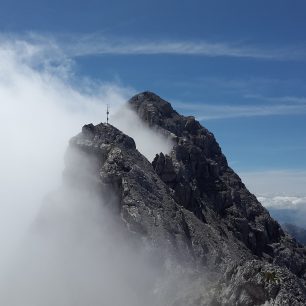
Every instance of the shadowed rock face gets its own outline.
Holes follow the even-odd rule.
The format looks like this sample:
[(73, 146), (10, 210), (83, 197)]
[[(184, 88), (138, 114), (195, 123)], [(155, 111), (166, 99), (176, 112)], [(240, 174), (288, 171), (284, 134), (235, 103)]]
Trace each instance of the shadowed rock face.
[[(268, 212), (246, 188), (237, 174), (228, 166), (227, 161), (213, 135), (192, 117), (186, 117), (178, 114), (170, 104), (153, 93), (145, 92), (132, 97), (128, 104), (147, 125), (175, 141), (175, 145), (169, 155), (158, 152), (152, 164), (137, 151), (134, 140), (111, 125), (104, 124), (84, 126), (81, 133), (70, 141), (70, 146), (97, 159), (97, 168), (98, 184), (110, 186), (119, 199), (119, 215), (129, 231), (141, 236), (153, 246), (161, 250), (164, 258), (171, 257), (192, 267), (196, 271), (204, 267), (219, 274), (218, 281), (214, 286), (209, 302), (200, 299), (202, 289), (194, 290), (191, 297), (176, 301), (174, 305), (260, 305), (269, 301), (274, 305), (299, 305), (306, 305), (305, 285), (306, 275), (306, 249), (286, 235), (277, 222), (271, 218)], [(70, 172), (68, 163), (65, 173), (68, 180), (83, 175)]]
[[(162, 153), (157, 155), (153, 162), (153, 167), (160, 177), (174, 192), (174, 198), (181, 205), (192, 212), (203, 222), (207, 222), (208, 210), (213, 212), (239, 240), (257, 256), (263, 257), (272, 262), (279, 252), (277, 244), (283, 240), (291, 245), (293, 254), (299, 246), (287, 238), (278, 223), (270, 217), (268, 212), (246, 188), (238, 176), (228, 165), (226, 159), (212, 133), (203, 127), (192, 117), (185, 117), (177, 114), (172, 108), (170, 104), (153, 93), (145, 92), (132, 98), (129, 103), (142, 119), (150, 125), (164, 131), (164, 134), (171, 131), (176, 137), (176, 144), (170, 154), (166, 157)], [(302, 267), (295, 269), (294, 273), (305, 273), (305, 260)], [(291, 259), (287, 257), (288, 267), (292, 266)]]

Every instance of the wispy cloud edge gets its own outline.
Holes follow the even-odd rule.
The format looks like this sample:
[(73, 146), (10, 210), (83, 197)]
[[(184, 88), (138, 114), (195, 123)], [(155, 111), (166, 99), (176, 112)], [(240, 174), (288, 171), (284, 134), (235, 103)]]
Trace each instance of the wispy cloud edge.
[(164, 55), (168, 54), (177, 55), (210, 57), (222, 57), (245, 58), (268, 60), (304, 60), (306, 59), (304, 50), (295, 49), (294, 47), (281, 47), (267, 48), (259, 46), (240, 43), (218, 42), (214, 42), (206, 40), (183, 41), (163, 40), (136, 40), (120, 39), (116, 38), (108, 39), (101, 37), (95, 37), (91, 35), (87, 37), (84, 36), (76, 40), (72, 39), (64, 44), (66, 49), (74, 56), (103, 55)]
[(288, 104), (260, 105), (236, 105), (224, 104), (220, 105), (197, 103), (188, 103), (176, 102), (174, 104), (177, 109), (185, 111), (196, 112), (198, 121), (204, 120), (227, 119), (235, 118), (256, 117), (264, 116), (297, 115), (306, 114), (306, 104), (298, 103), (292, 104)]
[(68, 56), (77, 57), (100, 55), (181, 55), (191, 56), (214, 57), (251, 58), (251, 59), (272, 60), (282, 61), (287, 60), (306, 60), (305, 52), (306, 46), (266, 46), (241, 42), (211, 41), (203, 39), (193, 40), (177, 40), (165, 39), (155, 40), (117, 37), (107, 37), (102, 34), (97, 33), (85, 34), (75, 34), (70, 33), (57, 35), (51, 33), (47, 34), (29, 32), (22, 35), (0, 33), (0, 37), (14, 37), (20, 40), (30, 40), (33, 44), (48, 43), (51, 47), (55, 45), (60, 46)]

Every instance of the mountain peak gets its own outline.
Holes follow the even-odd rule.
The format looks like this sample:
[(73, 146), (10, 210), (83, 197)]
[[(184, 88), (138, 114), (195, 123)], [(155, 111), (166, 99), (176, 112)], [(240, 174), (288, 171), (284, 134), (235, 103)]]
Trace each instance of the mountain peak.
[(131, 99), (134, 99), (135, 97), (139, 97), (140, 99), (143, 98), (160, 99), (160, 96), (159, 96), (155, 93), (151, 91), (145, 91), (141, 92), (133, 96)]
[[(163, 249), (165, 258), (174, 257), (188, 261), (197, 272), (198, 267), (206, 267), (219, 275), (215, 299), (216, 303), (207, 305), (228, 305), (228, 292), (227, 288), (231, 288), (231, 305), (256, 305), (260, 305), (271, 300), (275, 301), (274, 305), (305, 305), (306, 301), (305, 287), (306, 279), (306, 249), (283, 232), (279, 224), (271, 218), (268, 212), (247, 189), (239, 177), (229, 166), (213, 134), (206, 129), (193, 117), (187, 117), (179, 114), (172, 108), (171, 104), (152, 92), (143, 92), (131, 98), (128, 103), (144, 123), (163, 135), (175, 137), (174, 146), (169, 154), (158, 153), (152, 163), (137, 151), (134, 140), (111, 125), (105, 124), (84, 126), (82, 132), (71, 140), (70, 145), (84, 152), (88, 152), (99, 160), (96, 173), (99, 177), (98, 184), (106, 184), (106, 189), (116, 192), (119, 203), (119, 214), (128, 231), (139, 234), (154, 246)], [(75, 171), (70, 178), (75, 179)], [(196, 306), (205, 304), (187, 304)], [(289, 285), (286, 279), (291, 280)]]
[(140, 117), (151, 125), (158, 125), (163, 119), (170, 118), (178, 114), (173, 110), (173, 109), (170, 103), (166, 101), (153, 92), (145, 91), (134, 96), (130, 99), (128, 103), (132, 109), (136, 111)]

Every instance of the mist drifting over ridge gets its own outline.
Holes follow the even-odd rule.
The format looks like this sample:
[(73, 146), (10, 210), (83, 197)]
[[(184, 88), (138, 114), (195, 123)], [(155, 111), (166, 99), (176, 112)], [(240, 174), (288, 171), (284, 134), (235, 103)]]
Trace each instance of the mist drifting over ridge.
[(4, 305), (49, 306), (56, 304), (60, 306), (77, 305), (121, 305), (140, 306), (145, 304), (150, 306), (163, 305), (166, 297), (157, 292), (159, 280), (163, 277), (165, 286), (167, 276), (163, 274), (162, 263), (152, 256), (139, 242), (136, 237), (132, 238), (127, 235), (115, 212), (119, 203), (115, 195), (107, 188), (101, 191), (96, 185), (97, 175), (93, 169), (97, 169), (96, 161), (91, 159), (70, 148), (66, 155), (66, 172), (63, 184), (58, 190), (48, 195), (44, 200), (40, 212), (11, 257), (2, 271), (0, 279), (0, 303)]
[[(200, 305), (230, 305), (240, 300), (246, 305), (253, 305), (253, 301), (266, 305), (273, 300), (274, 305), (281, 305), (279, 301), (305, 301), (303, 282), (306, 276), (305, 250), (283, 232), (281, 228), (247, 189), (237, 174), (230, 168), (213, 134), (191, 116), (186, 117), (177, 113), (168, 102), (151, 92), (144, 92), (134, 96), (128, 103), (134, 112), (121, 106), (130, 90), (109, 84), (91, 84), (89, 79), (74, 86), (72, 63), (63, 56), (56, 64), (44, 59), (41, 49), (23, 42), (11, 43), (7, 42), (2, 50), (4, 59), (0, 85), (0, 92), (5, 102), (2, 130), (9, 131), (4, 139), (8, 149), (2, 163), (11, 179), (7, 181), (4, 172), (2, 178), (6, 198), (1, 209), (9, 227), (3, 226), (1, 241), (7, 251), (1, 257), (0, 303), (13, 306), (86, 305), (125, 305), (129, 306)], [(97, 124), (105, 114), (105, 104), (113, 102), (111, 124)], [(169, 152), (173, 144), (155, 131), (175, 137), (176, 143), (170, 155), (161, 154)], [(150, 131), (139, 118), (157, 128)], [(78, 133), (70, 142), (66, 152), (68, 138)], [(4, 234), (12, 230), (15, 235), (8, 237)], [(20, 48), (25, 48), (24, 55), (19, 57)], [(94, 122), (83, 127), (80, 134), (80, 127), (86, 122)], [(65, 167), (62, 159), (66, 150)], [(17, 119), (12, 126), (10, 118)]]
[[(40, 212), (42, 200), (51, 192), (58, 189), (61, 183), (64, 166), (64, 155), (70, 138), (80, 131), (80, 127), (89, 122), (98, 123), (106, 120), (106, 103), (111, 105), (111, 122), (136, 139), (137, 148), (151, 160), (156, 152), (169, 152), (172, 143), (145, 127), (131, 111), (121, 107), (135, 90), (112, 84), (99, 84), (87, 79), (76, 81), (73, 71), (73, 62), (69, 60), (58, 50), (51, 58), (57, 58), (55, 63), (50, 60), (50, 52), (45, 45), (33, 45), (27, 42), (1, 38), (0, 47), (0, 99), (1, 103), (0, 122), (2, 146), (3, 148), (0, 163), (1, 202), (0, 207), (0, 242), (3, 250), (0, 257), (0, 272), (8, 271), (8, 267), (13, 268), (21, 284), (18, 288), (16, 277), (12, 283), (16, 285), (7, 289), (7, 284), (1, 283), (1, 291), (5, 290), (11, 298), (21, 289), (27, 290), (20, 294), (25, 300), (5, 300), (6, 294), (1, 295), (5, 304), (14, 306), (29, 305), (65, 305), (72, 303), (76, 288), (62, 292), (63, 288), (74, 278), (83, 282), (81, 273), (87, 274), (90, 270), (97, 277), (96, 284), (102, 275), (116, 273), (107, 266), (110, 256), (104, 254), (111, 243), (95, 218), (99, 216), (107, 215), (106, 211), (101, 212), (95, 194), (82, 201), (88, 203), (88, 213), (80, 221), (80, 216), (84, 216), (84, 210), (77, 195), (72, 196), (71, 191), (63, 190), (59, 191), (60, 196), (50, 214), (56, 212), (58, 221), (53, 224), (51, 232), (41, 236), (31, 231), (31, 226)], [(85, 256), (84, 264), (88, 266), (88, 271), (79, 271), (76, 266), (81, 259), (73, 256)], [(94, 270), (98, 269), (97, 255), (105, 257), (100, 277)], [(96, 249), (96, 242), (86, 240), (90, 235), (93, 239), (102, 240), (101, 245), (105, 245), (105, 249)], [(62, 279), (63, 283), (53, 292), (48, 290), (56, 283), (56, 279)], [(124, 251), (118, 249), (115, 253), (122, 254), (120, 259), (115, 259), (117, 265), (123, 262)], [(127, 266), (133, 266), (134, 256), (126, 255)], [(85, 287), (94, 289), (93, 282), (88, 283)], [(58, 294), (58, 301), (47, 298)], [(24, 255), (24, 258), (16, 257), (16, 252)], [(67, 280), (68, 275), (81, 272)], [(44, 271), (49, 278), (42, 280)], [(79, 305), (85, 305), (81, 296)], [(85, 284), (73, 283), (77, 287)], [(119, 282), (118, 275), (113, 278)], [(92, 301), (93, 305), (101, 301)], [(22, 287), (26, 282), (29, 287)], [(30, 277), (34, 283), (27, 281)], [(46, 262), (39, 260), (44, 257)], [(66, 268), (70, 270), (63, 274)], [(88, 231), (85, 236), (83, 230)], [(69, 262), (68, 266), (63, 264)]]

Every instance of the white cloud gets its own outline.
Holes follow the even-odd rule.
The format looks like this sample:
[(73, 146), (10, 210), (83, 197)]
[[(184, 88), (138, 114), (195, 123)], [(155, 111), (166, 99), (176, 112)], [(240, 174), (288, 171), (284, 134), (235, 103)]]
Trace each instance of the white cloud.
[(306, 222), (305, 224), (306, 216), (306, 196), (294, 196), (290, 195), (286, 196), (281, 195), (277, 196), (269, 195), (259, 196), (257, 197), (264, 207), (266, 207), (270, 212), (273, 218), (274, 218), (281, 223), (289, 223), (306, 229)]
[[(121, 237), (116, 231), (118, 225), (111, 223), (111, 218), (102, 206), (103, 196), (79, 188), (71, 190), (60, 181), (64, 165), (64, 156), (70, 138), (80, 132), (83, 125), (91, 122), (95, 124), (105, 120), (106, 104), (111, 104), (111, 114), (110, 123), (118, 127), (135, 139), (138, 150), (152, 160), (154, 153), (166, 152), (172, 147), (170, 142), (144, 125), (136, 115), (121, 106), (136, 92), (131, 88), (109, 83), (102, 83), (74, 76), (73, 61), (52, 41), (37, 46), (28, 42), (1, 38), (0, 43), (0, 129), (1, 133), (0, 184), (0, 304), (16, 306), (25, 305), (37, 306), (46, 305), (102, 305), (151, 305), (150, 295), (154, 290), (157, 272), (141, 253), (128, 247), (125, 237)], [(41, 209), (42, 199), (51, 192), (54, 199), (48, 208)], [(84, 171), (88, 160), (81, 159), (73, 163)], [(34, 220), (39, 221), (41, 226), (37, 228)], [(66, 162), (72, 159), (67, 153)], [(43, 214), (42, 218), (37, 218), (38, 213)], [(115, 289), (120, 286), (120, 293)]]
[[(216, 42), (203, 40), (189, 41), (158, 40), (132, 39), (128, 39), (120, 37), (108, 37), (98, 34), (60, 35), (56, 36), (49, 34), (42, 34), (31, 32), (27, 34), (27, 39), (34, 44), (42, 45), (47, 43), (49, 49), (57, 49), (59, 45), (63, 51), (71, 57), (96, 55), (155, 55), (162, 54), (185, 55), (193, 55), (211, 57), (225, 57), (248, 58), (271, 60), (306, 60), (304, 47), (283, 47), (279, 46), (270, 48), (239, 42), (234, 43), (224, 42)], [(2, 34), (5, 38), (8, 36)]]
[(297, 115), (306, 114), (306, 104), (297, 103), (285, 104), (263, 105), (241, 105), (219, 104), (214, 105), (210, 104), (198, 103), (189, 103), (175, 102), (174, 105), (177, 110), (187, 111), (192, 113), (196, 112), (198, 120), (205, 120), (222, 119), (231, 118), (252, 117), (263, 116), (286, 115)]
[(288, 60), (305, 59), (304, 54), (291, 48), (272, 48), (268, 49), (239, 43), (213, 42), (200, 40), (198, 41), (169, 41), (165, 40), (155, 41), (141, 40), (109, 39), (98, 36), (88, 36), (84, 35), (79, 39), (66, 43), (65, 49), (71, 54), (75, 56), (98, 55), (108, 54), (129, 55), (137, 54), (150, 55), (162, 54), (191, 55), (214, 57), (226, 57), (249, 58), (272, 60)]
[(293, 210), (304, 209), (306, 208), (306, 197), (288, 196), (270, 196), (272, 197), (264, 196), (258, 196), (257, 198), (266, 208), (287, 209)]
[(272, 216), (282, 223), (289, 223), (297, 225), (301, 227), (305, 227), (306, 213), (306, 193), (305, 189), (306, 183), (306, 171), (283, 170), (281, 171), (240, 172), (239, 174), (249, 190), (256, 195), (259, 201), (264, 206), (270, 211)]
[[(0, 114), (1, 148), (0, 169), (0, 244), (2, 248), (1, 256), (5, 255), (21, 237), (26, 228), (31, 222), (39, 209), (41, 198), (60, 184), (63, 167), (64, 154), (70, 138), (80, 132), (83, 125), (91, 122), (95, 124), (105, 121), (106, 104), (111, 104), (111, 123), (127, 132), (133, 137), (137, 138), (137, 149), (147, 155), (151, 160), (153, 152), (152, 143), (157, 152), (168, 151), (171, 144), (141, 124), (136, 116), (131, 116), (126, 112), (120, 117), (113, 116), (116, 111), (136, 90), (116, 84), (94, 82), (88, 79), (84, 80), (74, 76), (73, 61), (59, 51), (61, 50), (52, 41), (43, 45), (33, 45), (24, 41), (8, 40), (1, 38), (0, 43), (0, 101), (1, 109)], [(147, 139), (155, 139), (149, 145)]]

